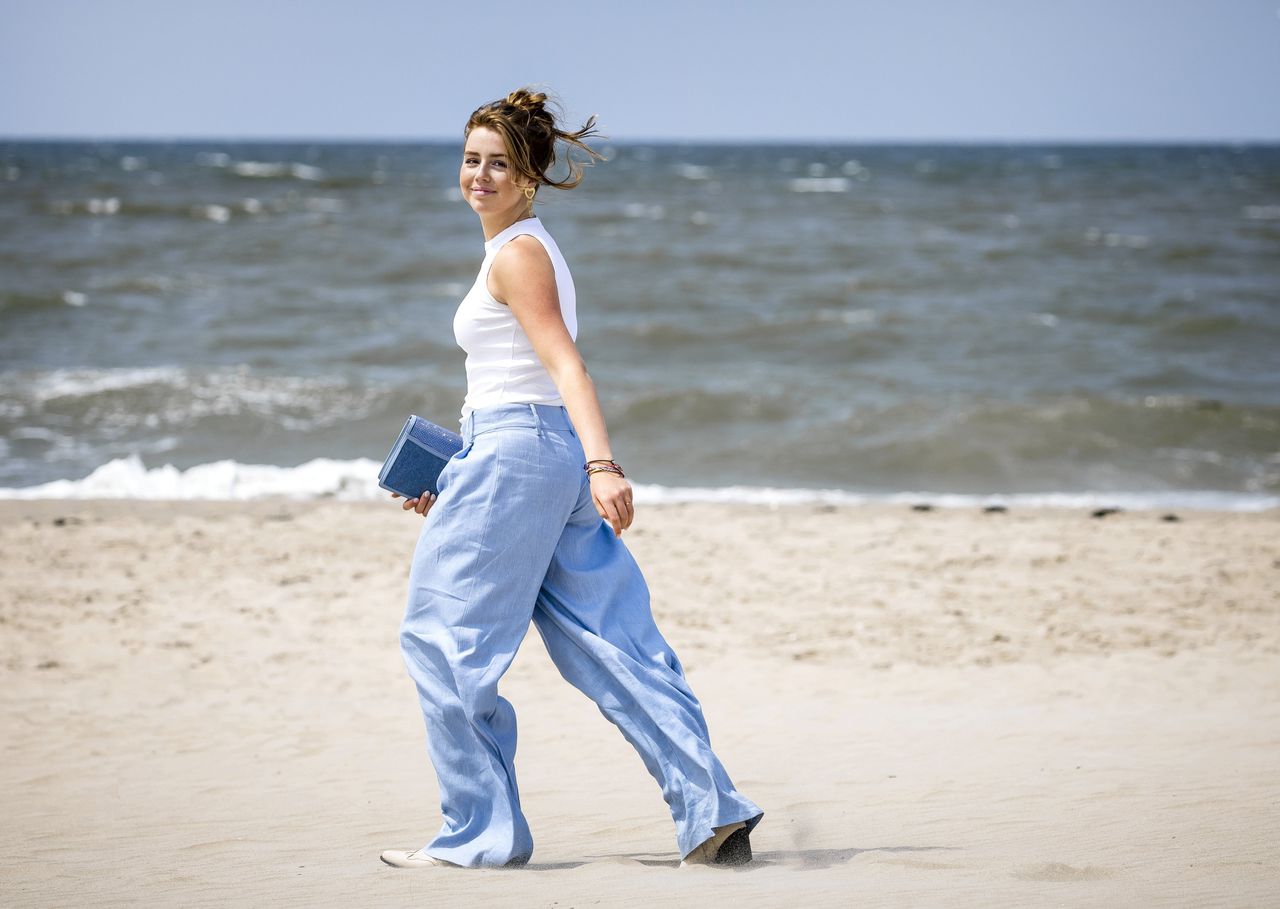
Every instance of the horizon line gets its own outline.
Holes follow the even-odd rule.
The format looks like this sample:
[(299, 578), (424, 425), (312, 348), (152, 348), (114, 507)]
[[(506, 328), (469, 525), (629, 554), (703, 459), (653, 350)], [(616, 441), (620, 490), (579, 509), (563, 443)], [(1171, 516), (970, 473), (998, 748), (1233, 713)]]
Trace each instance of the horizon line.
[[(773, 145), (788, 146), (806, 144), (833, 145), (1064, 145), (1280, 145), (1280, 137), (1157, 137), (1135, 138), (1105, 137), (989, 137), (947, 138), (757, 137), (605, 137), (597, 144), (654, 145)], [(354, 137), (307, 135), (203, 135), (15, 134), (0, 134), (0, 142), (54, 143), (58, 142), (172, 144), (208, 143), (285, 144), (407, 144), (432, 145), (461, 144), (461, 137), (445, 136), (368, 136)]]

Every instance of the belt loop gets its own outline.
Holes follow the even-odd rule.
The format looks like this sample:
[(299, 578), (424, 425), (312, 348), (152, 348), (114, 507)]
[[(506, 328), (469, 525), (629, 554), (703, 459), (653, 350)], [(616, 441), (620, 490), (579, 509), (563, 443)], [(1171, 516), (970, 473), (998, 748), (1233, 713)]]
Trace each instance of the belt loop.
[(537, 434), (540, 438), (543, 437), (542, 420), (535, 403), (530, 402), (528, 405), (532, 414)]

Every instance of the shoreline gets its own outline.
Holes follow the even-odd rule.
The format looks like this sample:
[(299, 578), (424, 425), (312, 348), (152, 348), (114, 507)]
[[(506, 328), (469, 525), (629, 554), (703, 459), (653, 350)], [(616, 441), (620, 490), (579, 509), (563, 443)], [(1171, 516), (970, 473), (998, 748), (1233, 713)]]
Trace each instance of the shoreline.
[[(386, 499), (388, 493), (376, 485), (379, 463), (367, 459), (345, 462), (318, 459), (293, 467), (238, 464), (232, 461), (211, 462), (180, 470), (169, 465), (148, 469), (133, 457), (114, 461), (80, 479), (62, 479), (24, 487), (0, 487), (0, 502), (55, 501), (249, 502), (253, 501), (332, 502), (377, 502)], [(726, 485), (713, 487), (677, 486), (634, 482), (636, 502), (645, 506), (701, 503), (735, 505), (751, 503), (758, 506), (831, 505), (846, 507), (883, 506), (929, 506), (919, 509), (1042, 509), (1103, 508), (1133, 511), (1180, 510), (1200, 512), (1256, 513), (1280, 510), (1280, 495), (1210, 490), (995, 492), (970, 493), (927, 491), (870, 492), (827, 487)]]

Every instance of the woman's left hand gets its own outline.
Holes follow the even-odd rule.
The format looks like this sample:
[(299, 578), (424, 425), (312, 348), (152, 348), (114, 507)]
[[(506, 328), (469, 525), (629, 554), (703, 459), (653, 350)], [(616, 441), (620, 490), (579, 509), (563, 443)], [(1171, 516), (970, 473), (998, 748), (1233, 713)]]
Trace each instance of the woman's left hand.
[(597, 510), (601, 517), (612, 526), (616, 536), (620, 537), (623, 530), (629, 528), (634, 518), (634, 508), (632, 502), (632, 488), (630, 482), (609, 472), (601, 471), (590, 475), (590, 484), (594, 502)]

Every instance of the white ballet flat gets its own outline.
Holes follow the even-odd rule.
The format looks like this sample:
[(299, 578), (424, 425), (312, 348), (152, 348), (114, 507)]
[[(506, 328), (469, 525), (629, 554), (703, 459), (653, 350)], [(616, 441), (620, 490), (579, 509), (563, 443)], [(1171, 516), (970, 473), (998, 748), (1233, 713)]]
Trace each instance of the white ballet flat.
[(381, 853), (380, 860), (391, 866), (401, 868), (450, 867), (462, 867), (454, 863), (428, 855), (419, 851), (388, 850)]

